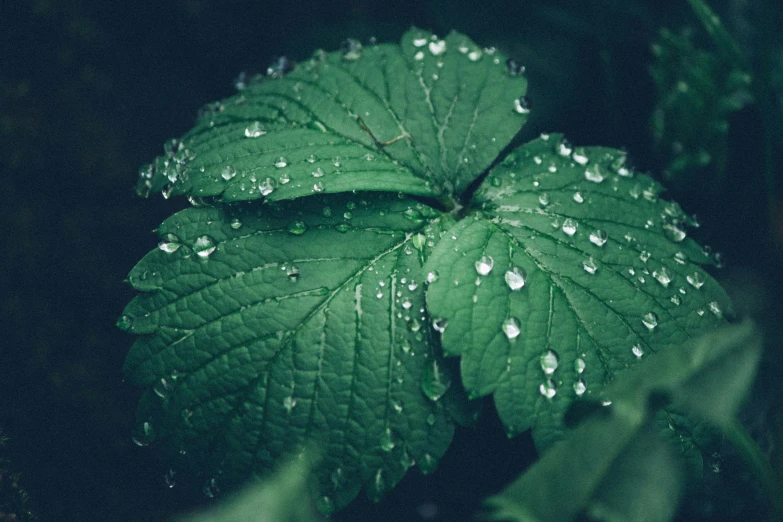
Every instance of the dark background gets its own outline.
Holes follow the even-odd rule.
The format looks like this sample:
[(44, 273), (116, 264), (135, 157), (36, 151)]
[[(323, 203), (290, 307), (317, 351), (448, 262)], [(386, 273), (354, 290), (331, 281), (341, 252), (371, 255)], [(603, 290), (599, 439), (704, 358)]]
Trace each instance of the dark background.
[[(157, 244), (151, 230), (186, 201), (136, 198), (132, 189), (138, 167), (162, 152), (163, 142), (190, 129), (199, 106), (233, 93), (233, 80), (240, 72), (261, 73), (276, 55), (305, 60), (315, 48), (336, 49), (346, 37), (395, 42), (411, 24), (445, 35), (452, 28), (469, 35), (480, 45), (493, 46), (526, 64), (534, 113), (525, 132), (530, 138), (542, 131), (565, 131), (574, 144), (626, 147), (640, 169), (660, 172), (665, 163), (654, 150), (649, 120), (657, 97), (650, 73), (651, 45), (661, 27), (699, 26), (684, 1), (553, 1), (523, 2), (422, 0), (402, 2), (207, 1), (129, 2), (38, 0), (0, 3), (0, 368), (0, 427), (10, 440), (3, 450), (30, 496), (29, 507), (42, 520), (163, 520), (206, 502), (197, 479), (181, 475), (173, 489), (163, 483), (167, 467), (154, 448), (136, 448), (130, 437), (139, 390), (122, 379), (121, 364), (133, 340), (113, 325), (134, 292), (122, 281), (134, 263)], [(780, 193), (765, 191), (761, 157), (762, 130), (758, 110), (753, 106), (736, 113), (731, 119), (729, 175), (717, 185), (709, 170), (673, 182), (671, 195), (702, 220), (697, 238), (722, 252), (727, 266), (715, 275), (725, 283), (741, 312), (754, 315), (766, 331), (768, 348), (760, 382), (745, 416), (764, 448), (772, 451), (780, 435), (780, 302), (783, 232)], [(427, 478), (415, 470), (377, 507), (361, 496), (341, 520), (463, 520), (477, 507), (481, 498), (507, 484), (533, 457), (528, 437), (507, 441), (487, 402), (486, 421), (478, 431), (461, 430), (438, 471)], [(776, 2), (713, 1), (714, 5), (753, 63), (763, 67), (766, 50), (780, 44), (771, 28), (783, 26)], [(708, 519), (754, 516), (755, 487), (727, 451), (722, 477), (688, 507)]]

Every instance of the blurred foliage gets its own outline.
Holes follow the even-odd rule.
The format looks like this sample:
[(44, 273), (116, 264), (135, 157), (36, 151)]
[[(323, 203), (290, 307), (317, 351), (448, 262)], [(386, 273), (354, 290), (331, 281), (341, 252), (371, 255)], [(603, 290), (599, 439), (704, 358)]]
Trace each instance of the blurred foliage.
[(653, 135), (659, 152), (664, 159), (666, 175), (670, 177), (689, 176), (691, 181), (698, 181), (700, 170), (712, 164), (719, 177), (724, 177), (727, 166), (729, 123), (731, 115), (753, 101), (750, 89), (751, 77), (747, 72), (712, 52), (697, 48), (693, 41), (693, 33), (689, 28), (675, 34), (668, 29), (661, 29), (657, 42), (652, 47), (655, 58), (651, 71), (658, 93), (658, 101), (652, 116)]
[(28, 493), (20, 486), (20, 474), (12, 471), (11, 465), (5, 451), (8, 440), (0, 429), (0, 521), (5, 522), (32, 522), (38, 520), (29, 509), (28, 504)]

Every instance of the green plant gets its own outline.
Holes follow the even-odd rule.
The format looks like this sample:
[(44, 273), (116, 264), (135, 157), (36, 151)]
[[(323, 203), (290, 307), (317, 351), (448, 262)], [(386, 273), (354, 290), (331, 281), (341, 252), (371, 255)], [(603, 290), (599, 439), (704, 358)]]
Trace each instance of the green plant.
[[(147, 389), (138, 407), (138, 445), (161, 439), (174, 455), (208, 475), (207, 491), (239, 485), (251, 476), (263, 476), (311, 441), (320, 448), (311, 492), (325, 515), (348, 504), (363, 487), (378, 500), (414, 465), (431, 472), (451, 441), (455, 423), (470, 424), (478, 414), (475, 398), (490, 395), (510, 437), (531, 428), (538, 449), (543, 453), (566, 433), (566, 411), (600, 396), (615, 376), (660, 352), (673, 351), (727, 321), (732, 306), (718, 283), (702, 268), (715, 260), (687, 235), (693, 221), (676, 203), (663, 200), (659, 183), (631, 168), (618, 149), (576, 146), (557, 133), (521, 145), (517, 136), (530, 110), (523, 67), (455, 32), (443, 39), (414, 28), (396, 45), (346, 42), (340, 52), (320, 52), (296, 67), (282, 58), (233, 97), (206, 107), (192, 131), (166, 145), (166, 153), (140, 172), (138, 193), (188, 196), (193, 206), (168, 218), (158, 229), (161, 243), (132, 270), (127, 280), (141, 293), (127, 307), (117, 325), (139, 336), (125, 362), (126, 376)], [(685, 447), (698, 448), (695, 432), (686, 421), (670, 423)]]

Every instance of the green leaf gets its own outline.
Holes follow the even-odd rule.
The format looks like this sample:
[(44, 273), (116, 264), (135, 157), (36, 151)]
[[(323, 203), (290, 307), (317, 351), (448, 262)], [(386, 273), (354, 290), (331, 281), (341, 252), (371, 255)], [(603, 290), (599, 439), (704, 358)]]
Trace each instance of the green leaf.
[(752, 383), (761, 352), (760, 339), (751, 322), (720, 328), (665, 354), (654, 355), (619, 379), (603, 396), (605, 405), (548, 452), (532, 467), (505, 490), (487, 501), (494, 508), (493, 517), (524, 521), (568, 521), (583, 513), (602, 520), (623, 521), (666, 521), (673, 517), (683, 487), (681, 462), (673, 456), (672, 446), (657, 434), (652, 422), (658, 408), (667, 404), (660, 398), (668, 398), (694, 416), (710, 420), (724, 427), (729, 426)]
[(501, 57), (492, 50), (482, 50), (466, 36), (453, 32), (442, 40), (427, 31), (412, 29), (404, 35), (400, 45), (382, 44), (363, 47), (356, 41), (347, 41), (344, 52), (319, 52), (287, 74), (276, 73), (250, 85), (234, 97), (211, 105), (191, 132), (167, 145), (166, 154), (141, 171), (138, 189), (141, 194), (162, 190), (167, 195), (213, 196), (225, 202), (265, 198), (270, 201), (296, 198), (317, 192), (332, 193), (360, 190), (405, 192), (409, 194), (455, 198), (490, 165), (523, 125), (528, 110), (525, 94), (527, 82), (516, 70), (512, 75)]
[(223, 500), (216, 506), (191, 515), (177, 518), (177, 522), (260, 522), (264, 521), (307, 522), (317, 522), (323, 519), (317, 515), (309, 497), (307, 479), (313, 468), (312, 456), (305, 451), (300, 457), (287, 462), (271, 476), (263, 480), (249, 484), (232, 497)]
[[(149, 253), (130, 273), (129, 282), (142, 292), (127, 306), (119, 326), (140, 335), (126, 359), (124, 370), (129, 379), (148, 388), (138, 411), (140, 444), (164, 438), (170, 448), (185, 455), (216, 478), (219, 486), (232, 485), (273, 468), (284, 457), (311, 441), (318, 443), (323, 461), (317, 468), (319, 506), (325, 514), (350, 502), (363, 484), (376, 500), (396, 484), (415, 461), (424, 473), (432, 471), (452, 439), (453, 424), (440, 397), (448, 386), (445, 372), (432, 372), (445, 366), (436, 351), (424, 306), (424, 285), (418, 274), (446, 218), (440, 218), (427, 206), (394, 196), (367, 194), (361, 197), (343, 195), (310, 197), (306, 206), (289, 204), (189, 208), (168, 219), (160, 226), (161, 247)], [(426, 394), (421, 381), (429, 382), (430, 394)]]
[(711, 262), (711, 258), (687, 235), (686, 225), (692, 221), (677, 204), (660, 199), (661, 186), (645, 175), (635, 174), (625, 166), (622, 152), (604, 148), (574, 148), (556, 135), (545, 136), (516, 150), (491, 172), (476, 194), (475, 205), (483, 209), (453, 226), (435, 249), (426, 266), (431, 281), (427, 295), (428, 310), (435, 320), (447, 325), (441, 339), (446, 355), (461, 355), (461, 371), (467, 391), (474, 396), (493, 393), (497, 409), (510, 435), (532, 427), (538, 448), (548, 447), (562, 432), (562, 415), (576, 398), (594, 396), (617, 374), (650, 354), (682, 345), (699, 333), (723, 322), (723, 315), (730, 312), (730, 303), (720, 286), (696, 264)]

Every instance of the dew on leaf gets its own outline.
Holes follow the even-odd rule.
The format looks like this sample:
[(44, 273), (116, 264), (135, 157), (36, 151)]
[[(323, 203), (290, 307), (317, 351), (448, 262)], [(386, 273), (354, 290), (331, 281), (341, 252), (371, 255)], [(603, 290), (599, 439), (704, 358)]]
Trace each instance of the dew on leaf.
[(257, 138), (266, 134), (267, 132), (259, 121), (255, 121), (247, 127), (245, 128), (244, 133), (245, 137), (250, 138)]
[(174, 234), (166, 234), (162, 240), (158, 243), (158, 248), (164, 252), (170, 254), (175, 252), (179, 249), (180, 245), (179, 240)]
[(663, 266), (661, 268), (657, 269), (652, 272), (653, 277), (665, 288), (667, 287), (672, 280), (672, 273), (667, 267)]
[(696, 271), (691, 274), (687, 275), (686, 278), (687, 282), (696, 289), (700, 289), (705, 283), (705, 278), (700, 272)]
[(682, 242), (685, 238), (687, 234), (683, 229), (672, 223), (665, 223), (663, 226), (664, 234), (669, 240), (676, 242)]
[(573, 388), (576, 395), (579, 396), (583, 395), (586, 392), (587, 388), (585, 381), (583, 379), (579, 379), (573, 384)]
[(593, 163), (586, 168), (584, 174), (586, 180), (596, 183), (600, 183), (604, 180), (604, 176), (599, 165), (597, 163)]
[(469, 60), (475, 62), (481, 59), (483, 55), (482, 51), (479, 49), (477, 49), (472, 51), (467, 54)]
[(585, 271), (589, 274), (594, 274), (598, 271), (598, 266), (593, 258), (594, 257), (589, 257), (583, 261), (583, 267)]
[(502, 330), (508, 339), (513, 339), (517, 337), (521, 332), (521, 324), (519, 320), (515, 317), (508, 317), (502, 324)]
[(420, 223), (424, 221), (424, 217), (420, 211), (414, 208), (408, 208), (403, 212), (403, 216), (414, 223)]
[(590, 233), (589, 238), (590, 242), (597, 246), (601, 247), (604, 246), (608, 239), (608, 235), (607, 232), (601, 229), (598, 229)]
[(438, 56), (442, 54), (447, 50), (447, 46), (445, 40), (441, 40), (437, 41), (433, 41), (429, 43), (428, 48), (433, 55)]
[(642, 317), (642, 321), (645, 326), (651, 331), (658, 325), (658, 315), (653, 312), (648, 312)]
[[(640, 358), (643, 356), (644, 352), (642, 348), (639, 344), (635, 344), (632, 348), (632, 353), (636, 358)], [(648, 328), (650, 328), (649, 325)]]
[(585, 149), (582, 147), (578, 147), (580, 148), (576, 148), (572, 154), (572, 159), (580, 165), (586, 165), (589, 161), (586, 155)]
[(277, 181), (270, 177), (266, 177), (259, 185), (258, 188), (261, 195), (266, 196), (270, 194), (274, 191), (277, 186)]
[(288, 162), (287, 158), (280, 156), (275, 160), (274, 165), (277, 168), (283, 168), (287, 166)]
[(550, 375), (554, 373), (558, 366), (559, 362), (559, 358), (558, 354), (554, 351), (550, 349), (543, 353), (540, 358), (540, 364), (543, 371), (546, 375)]
[(687, 261), (687, 257), (683, 252), (679, 251), (675, 253), (673, 257), (675, 262), (681, 265), (684, 265)]
[(343, 55), (343, 60), (348, 61), (353, 61), (357, 60), (361, 57), (362, 51), (362, 44), (358, 40), (351, 38), (344, 40), (341, 44), (340, 49)]
[(577, 374), (581, 374), (584, 372), (586, 365), (585, 360), (580, 357), (575, 360), (574, 364), (574, 368)]
[(296, 401), (292, 396), (288, 396), (283, 399), (283, 407), (287, 413), (291, 413), (293, 409), (296, 405)]
[(317, 182), (313, 185), (312, 190), (312, 191), (318, 193), (318, 192), (322, 192), (324, 189), (324, 184), (321, 182)]
[(321, 167), (318, 167), (312, 172), (312, 176), (318, 178), (322, 177), (326, 174), (325, 173)]
[(544, 383), (541, 383), (539, 387), (539, 391), (542, 395), (548, 399), (552, 399), (556, 394), (556, 385), (551, 379), (547, 379)]
[(210, 256), (216, 249), (216, 245), (214, 241), (210, 236), (206, 235), (202, 235), (197, 238), (193, 245), (193, 250), (198, 256), (202, 258), (206, 258)]
[(651, 256), (650, 252), (643, 250), (642, 252), (641, 250), (639, 257), (642, 262), (646, 263), (649, 259)]
[(433, 401), (439, 400), (446, 392), (450, 387), (452, 383), (450, 373), (442, 371), (441, 364), (437, 359), (433, 359), (425, 368), (422, 378), (422, 389), (427, 397)]
[(670, 301), (676, 306), (678, 306), (680, 305), (682, 301), (680, 297), (676, 294), (675, 294), (670, 297)]
[(525, 286), (526, 278), (526, 273), (524, 269), (518, 267), (514, 267), (507, 271), (504, 276), (505, 281), (508, 286), (512, 291), (520, 289)]
[(566, 218), (562, 224), (562, 228), (563, 232), (570, 236), (573, 236), (577, 230), (578, 224), (574, 219), (570, 218)]
[(560, 155), (565, 157), (570, 156), (573, 150), (573, 147), (570, 142), (567, 138), (563, 137), (556, 147), (556, 152)]
[(448, 322), (446, 318), (437, 318), (432, 321), (432, 325), (434, 329), (438, 332), (442, 334), (445, 330), (448, 324)]
[(547, 193), (543, 193), (539, 195), (538, 200), (541, 206), (546, 206), (550, 203), (549, 197)]
[(578, 192), (575, 192), (573, 196), (573, 200), (577, 203), (581, 203), (580, 204), (584, 202), (584, 198), (581, 193), (577, 191)]
[(295, 220), (290, 223), (287, 228), (288, 232), (294, 235), (300, 235), (304, 234), (307, 230), (307, 225), (303, 221), (299, 220)]
[(531, 110), (531, 104), (527, 96), (521, 96), (513, 101), (513, 105), (514, 111), (520, 114), (529, 114)]
[(717, 318), (721, 318), (723, 317), (723, 313), (718, 302), (716, 301), (710, 301), (707, 306), (711, 313), (712, 312)]
[(396, 445), (393, 439), (392, 433), (390, 428), (386, 428), (382, 436), (380, 445), (382, 450), (385, 452), (389, 452), (393, 450)]
[(516, 59), (512, 58), (508, 58), (506, 61), (506, 65), (507, 69), (509, 75), (514, 76), (518, 76), (525, 73), (525, 66), (519, 63)]
[(290, 176), (286, 173), (284, 173), (280, 175), (278, 179), (281, 185), (282, 184), (286, 184), (290, 182), (291, 180)]
[(427, 273), (426, 279), (427, 283), (432, 283), (438, 280), (439, 279), (439, 275), (437, 271), (431, 271)]
[(124, 331), (128, 331), (133, 326), (133, 320), (130, 316), (126, 315), (122, 315), (117, 321), (116, 325), (120, 329)]
[(485, 255), (475, 262), (475, 268), (478, 274), (486, 276), (492, 271), (494, 265), (494, 261), (492, 257)]

